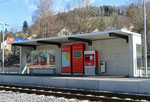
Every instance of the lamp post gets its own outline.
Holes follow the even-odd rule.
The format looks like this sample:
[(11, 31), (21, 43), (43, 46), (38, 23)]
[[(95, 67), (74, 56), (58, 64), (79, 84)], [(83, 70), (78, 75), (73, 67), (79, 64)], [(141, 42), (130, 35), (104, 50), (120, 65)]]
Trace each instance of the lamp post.
[(146, 78), (147, 76), (147, 46), (146, 33), (146, 13), (145, 0), (143, 0), (143, 10), (144, 24), (144, 61), (145, 73)]
[(2, 54), (2, 70), (4, 74), (4, 41), (5, 33), (4, 35), (5, 31), (4, 33), (5, 27), (5, 26), (9, 26), (9, 24), (0, 22), (0, 25), (4, 26), (3, 27), (3, 36), (2, 43), (3, 41)]

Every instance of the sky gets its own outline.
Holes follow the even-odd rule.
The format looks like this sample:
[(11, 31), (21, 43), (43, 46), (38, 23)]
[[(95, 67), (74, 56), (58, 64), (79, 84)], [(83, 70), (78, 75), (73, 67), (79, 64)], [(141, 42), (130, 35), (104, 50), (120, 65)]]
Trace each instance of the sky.
[[(35, 4), (38, 0), (0, 0), (0, 22), (2, 22), (10, 24), (11, 25), (7, 28), (10, 30), (12, 28), (17, 29), (19, 32), (22, 28), (23, 23), (26, 19), (27, 23), (28, 21), (29, 27), (32, 23), (32, 19), (33, 13), (37, 8)], [(53, 4), (52, 9), (56, 12), (60, 12), (64, 10), (68, 4), (72, 9), (78, 6), (77, 5), (76, 1), (78, 0), (52, 0)], [(110, 5), (115, 6), (123, 5), (127, 5), (129, 4), (131, 0), (91, 0), (91, 5), (96, 6)], [(0, 31), (2, 27), (0, 25)]]

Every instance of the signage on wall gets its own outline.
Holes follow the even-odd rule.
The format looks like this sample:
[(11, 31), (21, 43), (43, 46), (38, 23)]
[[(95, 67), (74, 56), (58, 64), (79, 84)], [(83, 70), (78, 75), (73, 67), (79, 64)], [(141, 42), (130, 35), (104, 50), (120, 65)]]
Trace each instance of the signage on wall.
[(27, 41), (28, 39), (15, 38), (9, 37), (7, 39), (7, 43), (16, 42)]
[(70, 65), (70, 52), (62, 52), (62, 67), (69, 67)]

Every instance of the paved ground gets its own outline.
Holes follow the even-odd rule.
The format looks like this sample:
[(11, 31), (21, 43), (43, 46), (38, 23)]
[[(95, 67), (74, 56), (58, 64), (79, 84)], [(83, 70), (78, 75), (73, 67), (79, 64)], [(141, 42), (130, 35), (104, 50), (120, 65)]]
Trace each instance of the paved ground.
[[(17, 75), (26, 76), (31, 76), (29, 75), (34, 76), (49, 77), (59, 78), (57, 77), (61, 78), (74, 79), (83, 79), (98, 80), (123, 80), (125, 81), (132, 80), (130, 81), (137, 80), (135, 81), (140, 80), (149, 80), (150, 82), (150, 77), (145, 78), (145, 77), (132, 78), (121, 76), (89, 76), (79, 75), (77, 76), (73, 75), (75, 76), (63, 75), (57, 75), (43, 74), (32, 74), (28, 75), (30, 74), (24, 75), (19, 74), (19, 67), (5, 67), (4, 69), (5, 73), (0, 73), (0, 74), (5, 75), (15, 75), (19, 76)], [(2, 67), (0, 67), (0, 72), (2, 72)]]

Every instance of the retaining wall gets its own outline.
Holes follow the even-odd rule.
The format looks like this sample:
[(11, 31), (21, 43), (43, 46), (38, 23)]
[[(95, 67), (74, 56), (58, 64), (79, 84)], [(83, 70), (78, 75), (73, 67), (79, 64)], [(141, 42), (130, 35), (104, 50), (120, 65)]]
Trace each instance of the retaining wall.
[(27, 85), (45, 86), (54, 87), (67, 88), (71, 88), (84, 89), (91, 90), (108, 91), (118, 92), (131, 93), (137, 93), (150, 94), (150, 80), (148, 79), (134, 79), (112, 78), (96, 78), (76, 77), (58, 77), (40, 76), (23, 76), (5, 75), (0, 75), (0, 83), (20, 84)]

